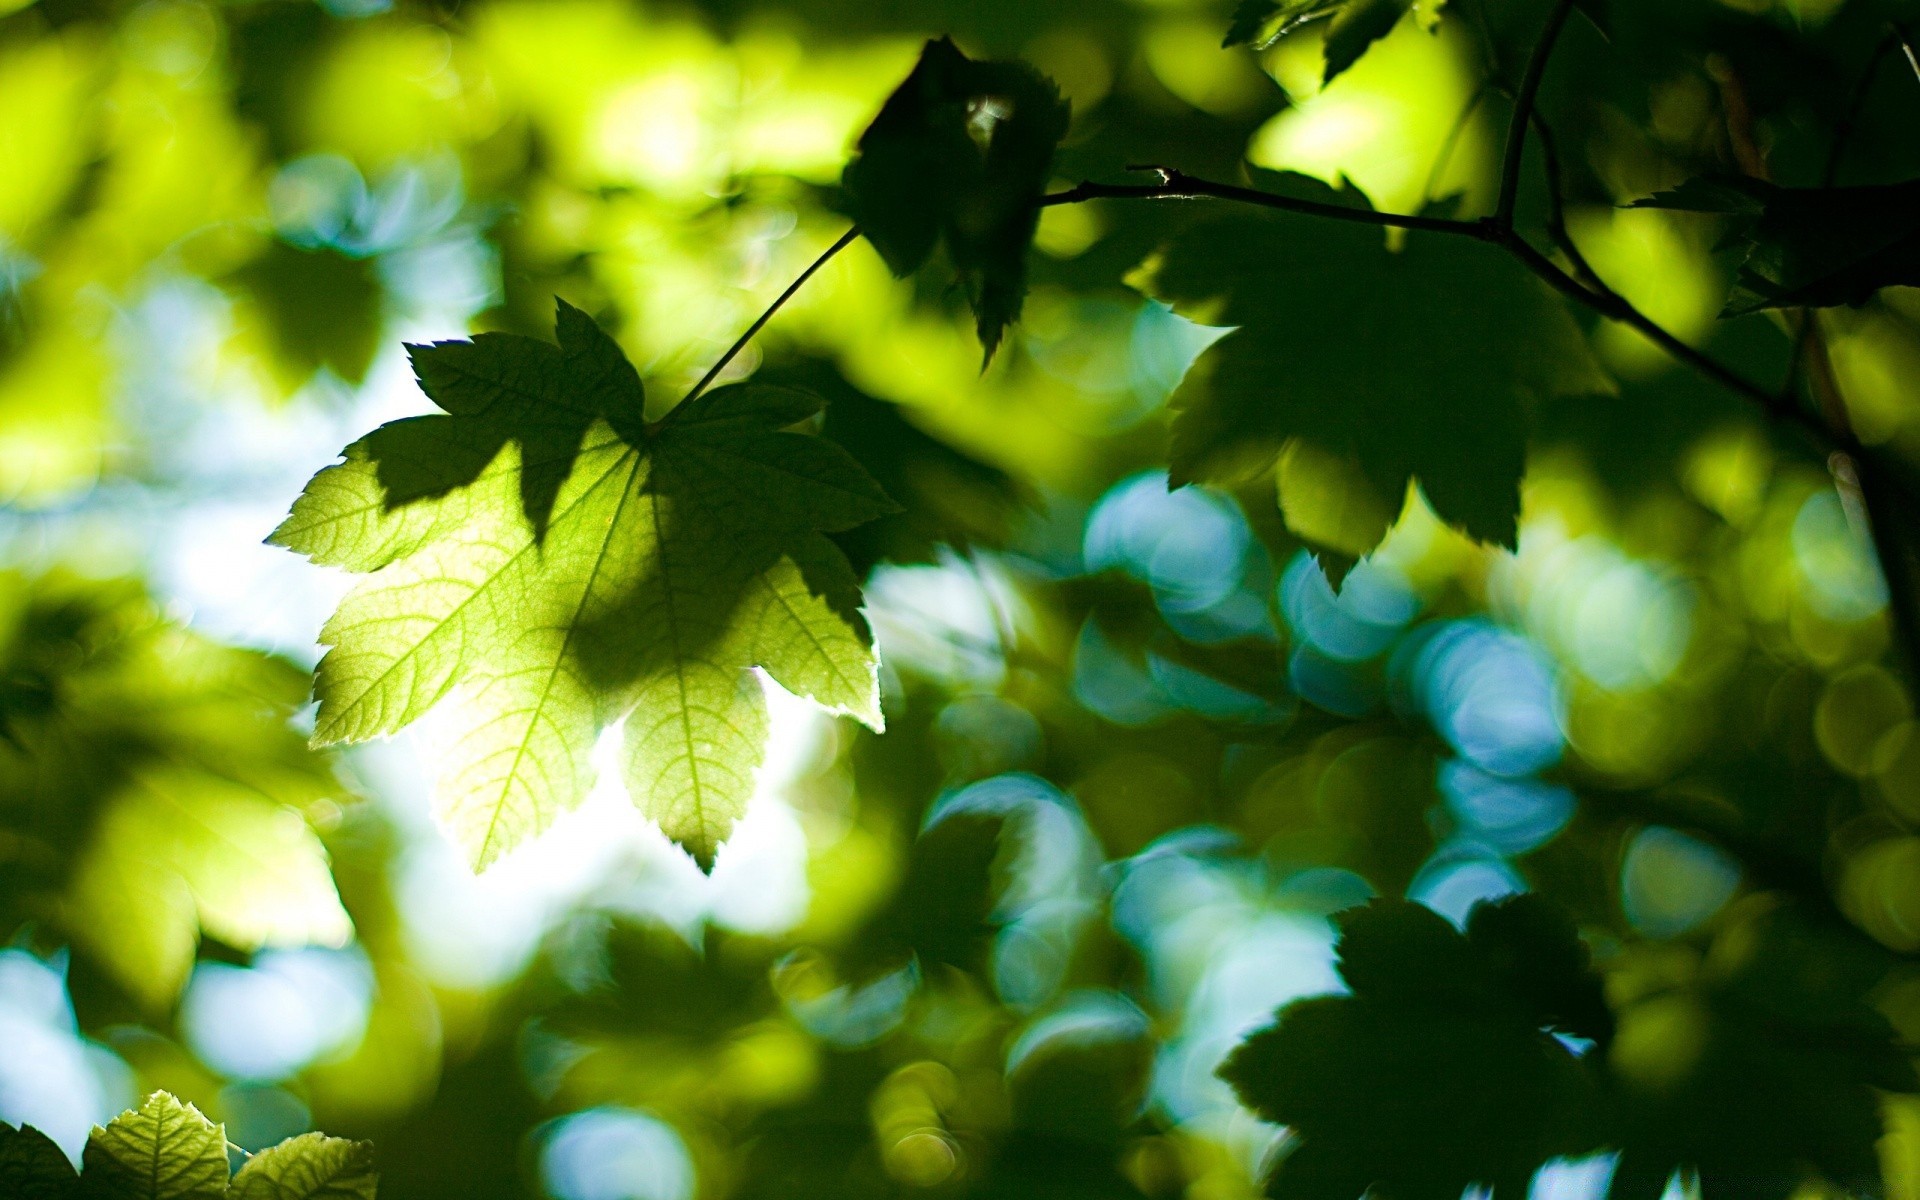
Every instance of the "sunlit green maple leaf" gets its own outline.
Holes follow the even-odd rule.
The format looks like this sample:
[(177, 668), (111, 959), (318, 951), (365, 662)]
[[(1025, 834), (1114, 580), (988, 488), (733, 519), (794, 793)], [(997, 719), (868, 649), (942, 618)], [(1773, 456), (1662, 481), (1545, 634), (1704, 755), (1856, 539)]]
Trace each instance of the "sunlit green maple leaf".
[[(1275, 467), (1291, 444), (1309, 451), (1311, 461), (1350, 465), (1350, 483), (1328, 484), (1328, 471), (1281, 470), (1281, 501), (1290, 527), (1314, 545), (1357, 557), (1373, 548), (1399, 510), (1409, 482), (1417, 482), (1437, 514), (1481, 541), (1513, 546), (1531, 408), (1553, 396), (1613, 390), (1564, 303), (1504, 254), (1464, 238), (1413, 233), (1399, 251), (1388, 249), (1379, 229), (1364, 224), (1239, 216), (1202, 222), (1175, 238), (1142, 273), (1147, 291), (1197, 321), (1239, 327), (1203, 353), (1174, 397), (1173, 482), (1232, 482)], [(1348, 202), (1339, 193), (1296, 177), (1278, 177), (1299, 194), (1328, 203)]]
[(1038, 201), (1049, 178), (1054, 152), (1069, 127), (1069, 108), (1052, 82), (1023, 64), (973, 61), (946, 38), (927, 42), (915, 67), (860, 138), (857, 155), (843, 173), (847, 209), (895, 275), (904, 276), (918, 269), (942, 243), (966, 287), (986, 355), (990, 359), (1007, 325), (1018, 317), (1026, 289), (1026, 259), (1039, 217)]
[(745, 805), (763, 749), (766, 716), (754, 666), (794, 693), (879, 728), (876, 667), (854, 573), (824, 535), (896, 510), (879, 487), (836, 445), (786, 428), (815, 414), (821, 401), (800, 391), (752, 384), (719, 388), (684, 404), (656, 425), (644, 421), (642, 383), (615, 343), (582, 312), (560, 304), (557, 346), (505, 333), (409, 348), (422, 388), (446, 413), (389, 423), (346, 449), (344, 462), (317, 474), (272, 539), (319, 562), (367, 574), (322, 630), (328, 649), (316, 673), (316, 743), (355, 742), (396, 732), (440, 705), (448, 738), (436, 812), (480, 870), (578, 803), (593, 782), (589, 757), (604, 729), (622, 726), (625, 783), (636, 804), (706, 866)]
[(196, 1108), (162, 1092), (154, 1092), (139, 1108), (123, 1113), (106, 1126), (94, 1128), (83, 1153), (83, 1190), (89, 1200), (221, 1200), (227, 1193), (229, 1166), (224, 1128), (208, 1121)]
[(1609, 1031), (1597, 981), (1572, 926), (1531, 895), (1476, 906), (1464, 935), (1431, 910), (1412, 902), (1381, 899), (1340, 916), (1339, 969), (1352, 994), (1299, 1000), (1282, 1009), (1274, 1026), (1254, 1033), (1219, 1070), (1251, 1109), (1292, 1129), (1293, 1145), (1277, 1165), (1267, 1191), (1278, 1200), (1355, 1200), (1365, 1194), (1389, 1200), (1455, 1200), (1471, 1185), (1490, 1186), (1496, 1196), (1524, 1196), (1533, 1172), (1550, 1157), (1588, 1152), (1599, 1144), (1598, 1104), (1583, 1063), (1547, 1030), (1604, 1035)]
[(17, 1129), (0, 1122), (0, 1195), (12, 1200), (67, 1200), (77, 1194), (79, 1180), (71, 1165), (59, 1147), (41, 1132), (29, 1126)]
[(234, 1176), (229, 1194), (232, 1200), (375, 1200), (378, 1180), (371, 1143), (328, 1137), (317, 1132), (296, 1136), (250, 1157)]

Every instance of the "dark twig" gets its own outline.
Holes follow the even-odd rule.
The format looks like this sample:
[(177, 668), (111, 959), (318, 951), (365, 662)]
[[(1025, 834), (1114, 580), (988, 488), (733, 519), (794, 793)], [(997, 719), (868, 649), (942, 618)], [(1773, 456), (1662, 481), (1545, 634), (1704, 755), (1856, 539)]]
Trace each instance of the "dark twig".
[(1084, 182), (1068, 190), (1043, 197), (1039, 203), (1043, 206), (1081, 203), (1101, 199), (1169, 200), (1215, 198), (1290, 212), (1369, 225), (1482, 237), (1479, 222), (1444, 218), (1396, 214), (1294, 198), (1197, 178), (1169, 168), (1149, 167), (1162, 179), (1159, 184), (1125, 185)]
[(1535, 137), (1541, 147), (1543, 171), (1546, 179), (1549, 208), (1547, 226), (1549, 238), (1565, 255), (1573, 267), (1576, 277), (1597, 293), (1611, 294), (1612, 290), (1601, 279), (1572, 237), (1565, 220), (1564, 183), (1557, 148), (1557, 141), (1549, 125), (1536, 111), (1531, 121)]
[(1890, 52), (1904, 41), (1897, 29), (1890, 28), (1886, 35), (1876, 44), (1854, 85), (1842, 114), (1835, 127), (1821, 175), (1819, 187), (1831, 187), (1836, 182), (1846, 148), (1854, 132), (1882, 63)]
[(1506, 139), (1499, 193), (1493, 222), (1501, 230), (1512, 231), (1527, 132), (1544, 73), (1559, 36), (1574, 8), (1574, 0), (1556, 0), (1526, 65), (1515, 99)]
[(663, 417), (661, 424), (669, 422), (693, 400), (703, 393), (708, 387), (791, 297), (823, 266), (859, 236), (859, 226), (852, 226), (827, 248), (791, 282), (705, 373), (675, 408)]
[(1499, 227), (1496, 216), (1473, 221), (1386, 213), (1298, 199), (1201, 179), (1168, 168), (1155, 168), (1164, 182), (1144, 185), (1118, 185), (1087, 182), (1041, 199), (1042, 206), (1079, 203), (1101, 199), (1170, 200), (1216, 198), (1301, 214), (1382, 227), (1412, 229), (1465, 237), (1503, 247), (1546, 284), (1599, 314), (1634, 327), (1676, 359), (1759, 406), (1772, 417), (1801, 428), (1825, 452), (1835, 449), (1856, 450), (1857, 446), (1783, 398), (1675, 337), (1611, 289), (1595, 290), (1571, 276), (1512, 230)]

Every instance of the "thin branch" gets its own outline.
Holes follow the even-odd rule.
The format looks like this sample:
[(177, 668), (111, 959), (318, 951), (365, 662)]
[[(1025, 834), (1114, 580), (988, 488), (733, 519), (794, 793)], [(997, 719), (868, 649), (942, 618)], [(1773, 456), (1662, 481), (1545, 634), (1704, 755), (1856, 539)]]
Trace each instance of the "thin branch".
[(1882, 63), (1890, 52), (1904, 41), (1897, 29), (1890, 28), (1886, 35), (1876, 44), (1853, 88), (1841, 117), (1835, 126), (1827, 157), (1821, 173), (1819, 187), (1832, 187), (1836, 181), (1846, 148), (1854, 132)]
[(1083, 182), (1066, 191), (1044, 196), (1038, 203), (1044, 207), (1104, 199), (1175, 200), (1211, 198), (1228, 200), (1267, 208), (1375, 226), (1448, 233), (1488, 240), (1480, 222), (1422, 216), (1396, 214), (1293, 198), (1193, 177), (1175, 169), (1148, 167), (1162, 179), (1159, 184), (1123, 185)]
[(1517, 94), (1507, 133), (1499, 194), (1493, 221), (1497, 228), (1507, 232), (1512, 230), (1529, 123), (1546, 68), (1559, 36), (1574, 8), (1575, 0), (1556, 0), (1526, 65)]
[(1504, 248), (1546, 284), (1602, 316), (1629, 324), (1678, 360), (1760, 407), (1774, 418), (1800, 427), (1823, 451), (1859, 449), (1851, 439), (1840, 438), (1816, 418), (1671, 334), (1611, 289), (1594, 290), (1572, 277), (1512, 230), (1499, 227), (1495, 217), (1473, 221), (1394, 214), (1297, 199), (1197, 178), (1166, 168), (1152, 168), (1163, 177), (1160, 184), (1118, 185), (1084, 182), (1068, 190), (1046, 196), (1039, 203), (1044, 206), (1081, 203), (1101, 199), (1162, 200), (1217, 198), (1278, 210), (1381, 227), (1414, 229), (1465, 237)]
[(780, 309), (815, 273), (860, 235), (858, 225), (851, 227), (826, 249), (788, 285), (706, 372), (676, 407), (662, 418), (661, 425), (669, 422), (693, 400), (703, 393), (708, 387)]
[(1597, 293), (1608, 294), (1613, 291), (1604, 282), (1575, 242), (1565, 221), (1564, 183), (1555, 139), (1549, 124), (1535, 111), (1531, 123), (1542, 152), (1542, 163), (1548, 191), (1549, 210), (1547, 226), (1549, 238), (1567, 257), (1579, 279)]

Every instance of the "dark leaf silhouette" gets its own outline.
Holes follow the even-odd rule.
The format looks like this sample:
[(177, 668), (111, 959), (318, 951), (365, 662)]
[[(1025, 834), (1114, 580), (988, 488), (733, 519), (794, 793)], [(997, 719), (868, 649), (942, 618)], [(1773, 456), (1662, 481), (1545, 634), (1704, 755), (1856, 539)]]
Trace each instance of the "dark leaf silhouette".
[(1325, 67), (1323, 79), (1330, 82), (1357, 61), (1372, 43), (1387, 35), (1404, 14), (1420, 7), (1412, 0), (1240, 0), (1222, 45), (1228, 47), (1248, 43), (1264, 49), (1307, 23), (1326, 18), (1330, 22), (1324, 47)]
[[(1506, 257), (1461, 239), (1414, 234), (1401, 252), (1387, 249), (1378, 228), (1242, 216), (1206, 220), (1173, 240), (1147, 268), (1148, 292), (1201, 321), (1240, 327), (1202, 355), (1174, 397), (1173, 482), (1235, 480), (1279, 466), (1281, 501), (1289, 526), (1311, 544), (1356, 557), (1371, 550), (1397, 513), (1409, 482), (1417, 481), (1437, 514), (1484, 542), (1513, 545), (1529, 410), (1552, 397), (1612, 390), (1563, 303)], [(1297, 193), (1332, 204), (1344, 199), (1323, 186), (1285, 177)]]
[(1301, 1000), (1281, 1010), (1277, 1024), (1250, 1037), (1220, 1068), (1245, 1103), (1270, 1120), (1289, 1125), (1296, 1140), (1275, 1169), (1268, 1192), (1279, 1200), (1354, 1200), (1367, 1192), (1397, 1200), (1453, 1200), (1471, 1185), (1491, 1186), (1499, 1196), (1524, 1196), (1533, 1171), (1549, 1157), (1591, 1150), (1598, 1142), (1595, 1096), (1586, 1066), (1544, 1027), (1578, 1023), (1592, 1027), (1597, 987), (1573, 928), (1535, 897), (1522, 896), (1476, 907), (1464, 935), (1421, 904), (1381, 899), (1340, 916), (1339, 969), (1353, 994)]
[(1920, 285), (1920, 179), (1887, 185), (1822, 188), (1786, 188), (1756, 178), (1693, 179), (1679, 187), (1636, 202), (1635, 206), (1725, 215), (1733, 219), (1732, 241), (1744, 251), (1737, 281), (1721, 315), (1731, 317), (1771, 308), (1859, 305), (1882, 287)]
[(859, 141), (857, 157), (847, 166), (843, 180), (849, 212), (897, 276), (916, 271), (942, 242), (966, 287), (987, 359), (991, 359), (1006, 326), (1018, 317), (1026, 288), (1026, 258), (1040, 212), (1036, 205), (1049, 177), (1054, 151), (1067, 130), (1069, 111), (1054, 85), (1025, 64), (973, 61), (945, 38), (928, 42), (915, 69), (889, 99)]
[(1818, 922), (1791, 908), (1770, 907), (1755, 918), (1732, 925), (1698, 977), (1683, 986), (1653, 992), (1622, 1010), (1620, 1035), (1611, 1059), (1613, 1121), (1623, 1153), (1610, 1194), (1618, 1200), (1655, 1200), (1675, 1169), (1697, 1172), (1704, 1196), (1756, 1200), (1782, 1200), (1818, 1177), (1859, 1196), (1880, 1194), (1881, 1090), (1912, 1092), (1920, 1082), (1888, 1021), (1864, 1002), (1865, 993), (1888, 969), (1883, 957), (1864, 945), (1857, 934)]
[(0, 1194), (14, 1200), (68, 1200), (78, 1194), (78, 1178), (64, 1153), (41, 1132), (29, 1126), (16, 1129), (0, 1122)]

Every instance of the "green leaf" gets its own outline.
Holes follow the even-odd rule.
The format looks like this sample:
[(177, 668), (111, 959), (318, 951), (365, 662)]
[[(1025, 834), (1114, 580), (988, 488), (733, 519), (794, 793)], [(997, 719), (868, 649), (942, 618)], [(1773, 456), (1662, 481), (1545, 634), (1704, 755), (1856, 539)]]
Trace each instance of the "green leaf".
[(1625, 1006), (1609, 1060), (1619, 1114), (1613, 1139), (1623, 1152), (1609, 1194), (1619, 1200), (1656, 1200), (1676, 1169), (1697, 1173), (1702, 1194), (1785, 1200), (1821, 1177), (1846, 1195), (1877, 1196), (1888, 1190), (1877, 1145), (1884, 1134), (1882, 1094), (1920, 1089), (1908, 1044), (1869, 1000), (1895, 968), (1892, 957), (1837, 920), (1764, 898), (1729, 917), (1695, 978), (1673, 981)]
[(233, 1177), (230, 1200), (375, 1200), (378, 1182), (371, 1143), (328, 1137), (318, 1133), (307, 1133), (284, 1141), (251, 1157)]
[[(1175, 239), (1144, 271), (1148, 292), (1198, 321), (1240, 327), (1205, 351), (1174, 396), (1173, 482), (1241, 480), (1272, 468), (1289, 445), (1305, 442), (1312, 452), (1280, 474), (1282, 507), (1291, 529), (1317, 547), (1357, 556), (1376, 545), (1413, 481), (1441, 517), (1484, 542), (1514, 545), (1521, 477), (1532, 406), (1552, 396), (1613, 390), (1563, 302), (1499, 251), (1463, 238), (1414, 234), (1398, 253), (1385, 248), (1380, 231), (1367, 225), (1237, 216), (1204, 221)], [(1333, 203), (1341, 198), (1320, 185), (1300, 183), (1299, 190)], [(1368, 493), (1346, 497), (1346, 479), (1363, 479)]]
[(1416, 0), (1240, 0), (1222, 44), (1223, 48), (1249, 43), (1263, 50), (1306, 24), (1330, 17), (1323, 53), (1325, 62), (1324, 82), (1330, 81), (1357, 62), (1372, 43), (1387, 35), (1404, 15), (1415, 11), (1431, 22), (1439, 5)]
[(941, 546), (964, 550), (976, 544), (1000, 547), (1009, 539), (1015, 518), (1033, 500), (1021, 483), (1000, 469), (951, 446), (915, 425), (908, 408), (873, 396), (852, 385), (828, 362), (810, 362), (762, 373), (760, 378), (817, 393), (828, 402), (819, 435), (843, 447), (903, 510), (833, 537), (861, 576), (879, 561), (908, 563), (936, 561)]
[(35, 579), (0, 575), (0, 673), (13, 682), (6, 742), (0, 742), (0, 840), (20, 848), (0, 877), (0, 930), (10, 932), (25, 920), (48, 921), (130, 995), (152, 1011), (168, 1006), (187, 976), (201, 929), (243, 951), (272, 944), (345, 943), (353, 930), (331, 880), (326, 852), (304, 814), (344, 796), (328, 765), (287, 724), (306, 691), (305, 673), (282, 660), (213, 643), (162, 619), (137, 585), (82, 580), (55, 574)]
[(77, 1194), (79, 1182), (71, 1164), (58, 1146), (37, 1129), (27, 1126), (16, 1129), (0, 1122), (0, 1195), (12, 1200), (64, 1200)]
[[(1497, 1195), (1524, 1196), (1532, 1173), (1551, 1156), (1583, 1153), (1598, 1145), (1597, 1105), (1582, 1063), (1543, 1029), (1533, 994), (1512, 987), (1515, 962), (1505, 954), (1515, 929), (1540, 929), (1554, 922), (1531, 910), (1544, 902), (1525, 896), (1505, 903), (1503, 916), (1477, 907), (1464, 936), (1434, 912), (1411, 902), (1381, 899), (1340, 916), (1339, 969), (1353, 994), (1300, 1000), (1281, 1010), (1277, 1024), (1254, 1034), (1231, 1054), (1219, 1072), (1260, 1116), (1291, 1127), (1296, 1141), (1274, 1172), (1267, 1191), (1279, 1200), (1352, 1200), (1369, 1193), (1395, 1200), (1454, 1200), (1471, 1185), (1491, 1186)], [(1566, 963), (1550, 961), (1533, 969), (1558, 973)]]
[(447, 755), (436, 811), (480, 870), (578, 803), (592, 782), (589, 755), (605, 728), (623, 726), (627, 785), (636, 803), (706, 866), (749, 797), (766, 730), (756, 666), (794, 693), (880, 728), (876, 667), (854, 573), (825, 536), (896, 510), (883, 492), (842, 450), (821, 439), (782, 430), (818, 411), (817, 397), (753, 383), (709, 391), (653, 427), (644, 422), (642, 384), (613, 341), (581, 312), (561, 303), (558, 347), (501, 333), (411, 349), (421, 385), (447, 414), (389, 423), (347, 449), (345, 462), (317, 474), (272, 540), (321, 562), (368, 574), (323, 628), (327, 652), (318, 669), (315, 743), (353, 742), (394, 733), (441, 705)]
[(229, 1169), (224, 1128), (209, 1122), (196, 1108), (162, 1092), (155, 1092), (137, 1109), (123, 1113), (104, 1128), (94, 1128), (83, 1154), (83, 1190), (90, 1200), (220, 1200), (227, 1195)]
[(1757, 179), (1740, 177), (1725, 179), (1698, 179), (1636, 202), (1635, 206), (1727, 215), (1735, 220), (1731, 240), (1743, 251), (1739, 275), (1721, 316), (1730, 317), (1776, 307), (1860, 305), (1881, 287), (1920, 285), (1920, 179), (1889, 185), (1824, 188), (1785, 188)]
[(231, 283), (259, 312), (289, 391), (299, 387), (323, 366), (349, 384), (362, 382), (380, 344), (383, 291), (375, 260), (351, 257), (331, 249), (301, 249), (275, 240), (261, 256), (235, 273)]
[(1026, 289), (1026, 258), (1039, 218), (1037, 203), (1049, 178), (1054, 152), (1067, 130), (1070, 110), (1052, 82), (1023, 64), (971, 61), (947, 38), (927, 42), (915, 68), (889, 99), (858, 142), (858, 154), (845, 170), (843, 184), (848, 212), (897, 276), (913, 273), (943, 243), (967, 290), (987, 360), (991, 358), (1006, 326), (1018, 317)]

